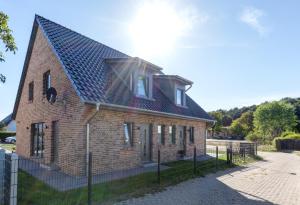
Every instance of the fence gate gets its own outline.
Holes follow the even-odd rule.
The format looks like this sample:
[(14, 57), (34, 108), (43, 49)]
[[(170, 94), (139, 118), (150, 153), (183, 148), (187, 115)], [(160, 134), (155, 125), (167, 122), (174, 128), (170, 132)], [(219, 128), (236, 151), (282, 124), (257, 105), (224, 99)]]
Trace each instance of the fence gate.
[(18, 155), (13, 153), (14, 154), (9, 154), (5, 153), (5, 151), (0, 149), (0, 205), (17, 205), (17, 184), (18, 178), (17, 180), (18, 172)]

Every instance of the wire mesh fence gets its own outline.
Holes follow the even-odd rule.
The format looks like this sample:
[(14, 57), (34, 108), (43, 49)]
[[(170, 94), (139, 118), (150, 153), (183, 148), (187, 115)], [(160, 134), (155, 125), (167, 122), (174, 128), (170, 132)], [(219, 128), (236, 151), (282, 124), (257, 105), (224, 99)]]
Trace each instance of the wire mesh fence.
[(112, 160), (103, 165), (103, 161), (96, 155), (91, 153), (87, 156), (74, 160), (74, 156), (65, 157), (54, 163), (51, 159), (39, 158), (28, 158), (19, 156), (18, 162), (19, 168), (17, 179), (18, 180), (17, 199), (18, 205), (71, 205), (75, 204), (79, 205), (94, 204), (108, 204), (155, 191), (161, 190), (165, 187), (196, 177), (228, 168), (247, 160), (247, 159), (256, 155), (256, 146), (238, 147), (240, 148), (210, 146), (206, 147), (206, 154), (197, 153), (196, 146), (191, 156), (187, 157), (180, 157), (176, 156), (177, 160), (165, 162), (161, 160), (166, 156), (158, 149), (156, 153), (152, 153), (154, 161), (139, 166), (136, 161), (126, 161), (125, 165), (116, 163), (116, 161)]

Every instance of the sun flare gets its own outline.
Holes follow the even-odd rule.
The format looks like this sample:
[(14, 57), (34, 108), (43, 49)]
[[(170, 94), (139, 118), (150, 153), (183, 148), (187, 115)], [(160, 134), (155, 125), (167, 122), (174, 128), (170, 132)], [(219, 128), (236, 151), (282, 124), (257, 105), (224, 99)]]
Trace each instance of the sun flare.
[(176, 10), (175, 6), (167, 2), (157, 1), (150, 2), (144, 2), (138, 9), (134, 19), (130, 24), (129, 29), (135, 51), (136, 54), (143, 57), (149, 57), (163, 55), (168, 54), (174, 49), (175, 45), (179, 38), (185, 31), (189, 27), (190, 21), (184, 16), (187, 12), (186, 11), (182, 12)]

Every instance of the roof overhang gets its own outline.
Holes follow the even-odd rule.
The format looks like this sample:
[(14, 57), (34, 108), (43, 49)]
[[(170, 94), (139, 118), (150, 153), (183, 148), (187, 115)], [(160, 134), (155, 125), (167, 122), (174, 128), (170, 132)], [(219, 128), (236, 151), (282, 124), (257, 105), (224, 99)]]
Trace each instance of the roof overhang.
[(145, 66), (149, 69), (153, 70), (155, 72), (162, 74), (162, 68), (147, 61), (137, 57), (129, 57), (127, 58), (106, 58), (105, 61), (106, 63), (111, 64), (115, 63), (122, 64), (135, 64), (139, 66)]
[(180, 76), (176, 75), (154, 75), (154, 78), (159, 79), (163, 79), (177, 81), (185, 85), (192, 85), (193, 83), (193, 82)]
[(114, 104), (89, 101), (85, 101), (86, 104), (96, 105), (100, 105), (100, 107), (104, 107), (108, 109), (115, 110), (124, 111), (128, 111), (145, 114), (152, 115), (161, 116), (165, 117), (182, 119), (189, 120), (195, 120), (204, 122), (209, 123), (215, 123), (215, 120), (200, 118), (189, 116), (176, 114), (163, 112), (149, 110), (138, 108), (126, 106), (118, 105)]
[(38, 23), (35, 17), (33, 24), (30, 38), (27, 50), (22, 72), (18, 89), (15, 102), (13, 111), (12, 115), (12, 119), (15, 120), (21, 96), (22, 90), (25, 80), (29, 63), (33, 48), (34, 42), (38, 28)]

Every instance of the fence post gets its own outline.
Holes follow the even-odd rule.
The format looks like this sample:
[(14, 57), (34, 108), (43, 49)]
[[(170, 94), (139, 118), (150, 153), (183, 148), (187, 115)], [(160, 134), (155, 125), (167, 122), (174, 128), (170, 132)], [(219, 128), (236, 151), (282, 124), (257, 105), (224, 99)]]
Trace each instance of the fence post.
[(233, 150), (234, 149), (230, 148), (230, 163), (232, 166), (233, 162)]
[(18, 177), (18, 155), (14, 153), (12, 153), (11, 156), (11, 170), (10, 187), (10, 205), (17, 205), (17, 195)]
[(92, 154), (93, 153), (89, 152), (88, 157), (88, 205), (91, 205), (92, 203)]
[(5, 176), (4, 178), (5, 170), (5, 150), (1, 149), (0, 149), (0, 204), (3, 204), (4, 202), (4, 182)]
[(258, 145), (256, 141), (255, 144), (255, 155), (257, 155)]
[(245, 163), (246, 152), (245, 148), (246, 149), (244, 146), (243, 151), (243, 160)]
[(216, 146), (216, 171), (218, 168), (218, 146)]
[(158, 184), (160, 184), (160, 149), (158, 149), (157, 164), (157, 176)]
[(193, 169), (194, 167), (193, 171), (195, 176), (196, 174), (196, 145), (194, 148), (193, 163), (194, 161), (193, 167), (194, 165)]
[(226, 147), (226, 161), (228, 165), (229, 163), (229, 149), (230, 148)]

